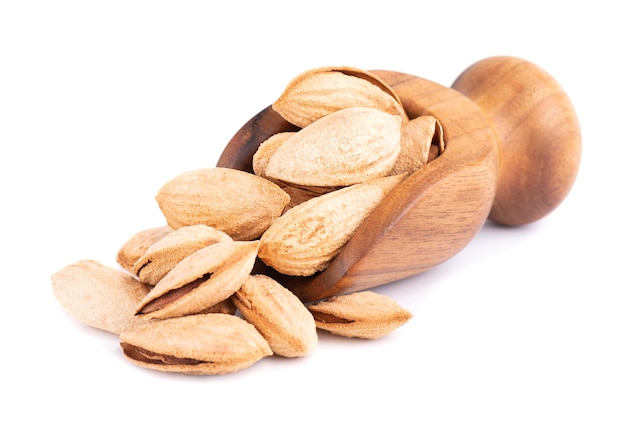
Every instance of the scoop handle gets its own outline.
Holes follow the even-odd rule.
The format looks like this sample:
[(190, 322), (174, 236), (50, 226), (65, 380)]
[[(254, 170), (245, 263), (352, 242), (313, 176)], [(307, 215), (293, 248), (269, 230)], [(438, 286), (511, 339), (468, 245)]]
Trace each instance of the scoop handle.
[(555, 78), (533, 63), (519, 58), (504, 56), (484, 58), (470, 66), (457, 77), (451, 87), (470, 99), (484, 111), (493, 125), (500, 152), (500, 166), (496, 196), (488, 219), (503, 225), (518, 226), (534, 222), (544, 217), (560, 205), (572, 188), (579, 169), (582, 145), (579, 122), (571, 100)]

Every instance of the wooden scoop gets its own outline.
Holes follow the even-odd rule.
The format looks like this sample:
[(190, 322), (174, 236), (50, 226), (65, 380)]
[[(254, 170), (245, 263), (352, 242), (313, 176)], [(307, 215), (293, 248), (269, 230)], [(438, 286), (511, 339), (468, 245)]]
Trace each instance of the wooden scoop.
[[(498, 57), (484, 60), (468, 68), (455, 82), (456, 90), (413, 75), (391, 71), (373, 71), (397, 93), (410, 119), (424, 114), (436, 117), (442, 125), (446, 149), (443, 154), (406, 179), (388, 195), (375, 211), (366, 219), (340, 253), (325, 270), (309, 277), (285, 276), (260, 263), (255, 270), (276, 278), (304, 301), (313, 301), (340, 294), (363, 290), (421, 273), (449, 259), (465, 247), (478, 232), (492, 213), (496, 222), (507, 225), (519, 225), (539, 219), (558, 205), (573, 183), (580, 159), (580, 136), (577, 119), (567, 97), (557, 83), (541, 69), (518, 58)], [(259, 145), (274, 133), (299, 130), (279, 116), (270, 106), (249, 120), (233, 137), (224, 150), (217, 165), (252, 172), (252, 157)], [(541, 194), (539, 204), (533, 198), (534, 193)], [(504, 179), (506, 184), (501, 196), (499, 188)], [(515, 143), (516, 149), (506, 148)]]

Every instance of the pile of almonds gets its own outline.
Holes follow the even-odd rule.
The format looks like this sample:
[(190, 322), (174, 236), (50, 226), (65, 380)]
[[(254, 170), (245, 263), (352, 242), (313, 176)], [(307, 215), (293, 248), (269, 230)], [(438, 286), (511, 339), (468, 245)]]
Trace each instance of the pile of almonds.
[(324, 270), (342, 249), (366, 217), (402, 181), (444, 150), (441, 126), (433, 116), (421, 116), (410, 120), (394, 92), (371, 73), (351, 67), (327, 68), (309, 70), (292, 80), (272, 108), (300, 130), (275, 134), (261, 144), (253, 158), (253, 173), (218, 167), (189, 171), (173, 178), (161, 188), (155, 197), (168, 225), (139, 231), (120, 247), (116, 258), (120, 268), (109, 267), (88, 258), (67, 266), (52, 275), (52, 287), (57, 300), (68, 313), (86, 324), (118, 335), (125, 358), (144, 368), (193, 374), (222, 374), (238, 371), (267, 356), (300, 357), (310, 354), (318, 344), (318, 329), (347, 337), (375, 339), (391, 332), (412, 318), (412, 314), (389, 297), (366, 290), (305, 303), (274, 278), (252, 272), (258, 261), (287, 276), (308, 276)]

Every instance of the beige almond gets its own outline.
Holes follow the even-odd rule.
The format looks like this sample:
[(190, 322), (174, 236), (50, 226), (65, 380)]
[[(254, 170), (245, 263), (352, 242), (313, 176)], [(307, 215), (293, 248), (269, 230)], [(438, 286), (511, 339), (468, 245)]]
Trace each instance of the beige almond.
[(182, 227), (172, 232), (150, 246), (146, 251), (135, 263), (133, 267), (133, 271), (142, 282), (153, 286), (157, 284), (176, 264), (189, 255), (202, 248), (215, 243), (232, 240), (228, 234), (209, 226), (202, 224)]
[(253, 324), (266, 339), (274, 353), (286, 357), (301, 357), (310, 354), (315, 348), (318, 342), (316, 326), (313, 316), (302, 302), (290, 291), (275, 280), (265, 275), (250, 275), (232, 298), (234, 303), (246, 320)]
[(227, 241), (213, 244), (198, 250), (182, 260), (164, 276), (136, 307), (135, 313), (147, 319), (176, 317), (204, 312), (219, 303), (229, 298), (238, 290), (251, 272), (255, 262), (259, 241)]
[(401, 123), (400, 117), (366, 107), (355, 107), (339, 110), (320, 119), (288, 138), (277, 147), (268, 162), (265, 171), (266, 176), (272, 180), (277, 180), (297, 186), (313, 186), (324, 187), (347, 186), (387, 175), (393, 167), (400, 152), (401, 144)]
[(194, 315), (162, 320), (154, 320), (148, 324), (140, 325), (124, 332), (120, 336), (120, 343), (125, 357), (136, 365), (149, 369), (195, 375), (219, 375), (239, 371), (272, 354), (269, 345), (253, 325), (238, 317), (228, 314), (212, 313)]
[(142, 230), (136, 233), (126, 242), (122, 246), (119, 250), (116, 256), (116, 260), (121, 267), (130, 272), (134, 273), (133, 266), (138, 259), (145, 254), (146, 250), (154, 243), (160, 240), (174, 230), (168, 225)]
[(443, 154), (445, 150), (445, 140), (443, 132), (443, 128), (440, 122), (437, 120), (436, 125), (435, 134), (433, 138), (433, 143), (431, 146), (431, 150), (430, 155), (428, 161), (435, 160), (433, 159)]
[(270, 137), (259, 146), (253, 157), (253, 170), (255, 174), (271, 181), (278, 185), (284, 191), (289, 195), (290, 199), (289, 203), (284, 209), (287, 210), (310, 199), (329, 192), (334, 191), (341, 187), (331, 187), (297, 186), (277, 180), (272, 179), (265, 174), (266, 167), (275, 150), (288, 138), (297, 132), (281, 132)]
[(291, 80), (281, 95), (272, 105), (273, 109), (289, 122), (303, 128), (325, 116), (341, 109), (353, 107), (370, 107), (390, 114), (397, 115), (406, 121), (406, 113), (395, 92), (375, 75), (369, 72), (353, 67), (320, 67), (300, 74)]
[(156, 200), (168, 223), (174, 229), (197, 224), (204, 224), (225, 232), (235, 240), (253, 240), (259, 237), (277, 217), (281, 215), (289, 201), (289, 196), (277, 185), (254, 174), (227, 168), (216, 167), (190, 171), (175, 177), (166, 183), (157, 193)]
[(317, 328), (342, 336), (367, 339), (377, 339), (390, 333), (407, 322), (412, 318), (412, 314), (390, 297), (369, 291), (363, 291), (332, 297), (326, 300), (309, 305), (308, 308), (314, 316)]
[(273, 135), (259, 145), (253, 156), (252, 165), (254, 173), (263, 178), (268, 178), (265, 172), (268, 164), (276, 149), (286, 140), (298, 132), (280, 132)]
[(399, 174), (406, 173), (411, 174), (423, 167), (429, 160), (429, 156), (433, 142), (440, 126), (438, 121), (434, 116), (425, 115), (413, 119), (403, 124), (401, 135), (401, 149), (393, 168), (390, 174)]
[(52, 290), (57, 300), (66, 312), (79, 321), (88, 325), (111, 333), (118, 334), (127, 329), (145, 321), (134, 316), (135, 307), (148, 293), (150, 288), (125, 272), (111, 268), (94, 260), (82, 260), (66, 266), (52, 275)]
[(380, 178), (348, 187), (317, 197), (292, 208), (274, 222), (261, 238), (258, 255), (267, 265), (284, 274), (295, 276), (308, 276), (325, 269), (332, 260), (349, 240), (363, 221), (378, 205), (389, 192), (404, 179), (405, 175)]

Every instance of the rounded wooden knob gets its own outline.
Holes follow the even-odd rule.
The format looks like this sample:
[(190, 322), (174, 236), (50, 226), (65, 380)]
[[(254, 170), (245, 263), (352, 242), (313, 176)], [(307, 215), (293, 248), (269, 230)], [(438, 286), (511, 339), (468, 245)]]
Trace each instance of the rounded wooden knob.
[(483, 109), (493, 124), (500, 151), (500, 166), (495, 199), (488, 219), (503, 225), (518, 226), (539, 220), (556, 208), (568, 194), (576, 178), (581, 158), (581, 138), (578, 120), (570, 99), (556, 80), (541, 68), (523, 59), (503, 56), (483, 59), (470, 66), (457, 78), (452, 87), (466, 96)]

